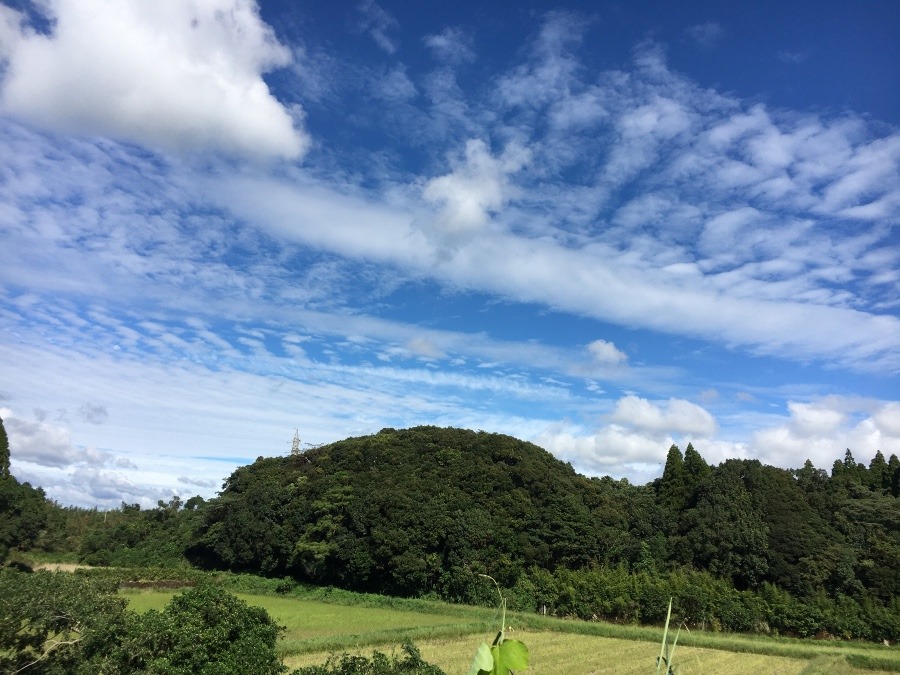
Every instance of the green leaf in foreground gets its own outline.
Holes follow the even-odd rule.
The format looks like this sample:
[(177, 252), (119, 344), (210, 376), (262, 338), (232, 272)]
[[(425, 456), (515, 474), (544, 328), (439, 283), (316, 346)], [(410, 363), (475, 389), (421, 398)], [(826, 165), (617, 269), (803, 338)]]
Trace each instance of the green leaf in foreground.
[(467, 675), (477, 675), (482, 672), (486, 672), (490, 673), (493, 670), (494, 660), (491, 650), (485, 642), (481, 642), (474, 656)]
[(493, 673), (497, 675), (507, 675), (512, 670), (520, 670), (527, 669), (529, 660), (529, 654), (526, 645), (520, 641), (516, 640), (504, 640), (502, 643), (491, 648), (491, 652), (493, 657)]
[(529, 653), (525, 644), (517, 640), (506, 640), (489, 648), (483, 641), (477, 650), (467, 675), (508, 675), (511, 671), (528, 669)]

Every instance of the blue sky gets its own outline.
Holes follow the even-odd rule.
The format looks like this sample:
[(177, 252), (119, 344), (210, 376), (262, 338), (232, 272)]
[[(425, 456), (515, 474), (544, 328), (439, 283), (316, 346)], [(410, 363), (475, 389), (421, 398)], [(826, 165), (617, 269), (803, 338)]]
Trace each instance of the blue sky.
[(691, 442), (710, 463), (743, 456), (789, 468), (811, 461), (826, 470), (849, 447), (860, 461), (900, 452), (900, 5), (892, 1), (806, 3), (608, 2), (576, 3), (262, 2), (243, 0), (120, 0), (103, 6), (72, 0), (7, 2), (0, 7), (0, 410), (11, 441), (13, 472), (63, 503), (106, 506), (196, 494), (212, 496), (232, 469), (259, 456), (286, 454), (296, 427), (306, 445), (420, 423), (481, 429), (535, 441), (582, 472), (645, 482), (659, 476), (668, 446)]

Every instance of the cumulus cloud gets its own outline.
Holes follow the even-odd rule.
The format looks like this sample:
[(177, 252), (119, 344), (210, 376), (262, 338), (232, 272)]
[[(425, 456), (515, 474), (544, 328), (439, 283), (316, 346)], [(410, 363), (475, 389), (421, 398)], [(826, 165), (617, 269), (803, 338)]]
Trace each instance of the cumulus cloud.
[(507, 177), (523, 168), (530, 158), (528, 150), (516, 144), (510, 144), (499, 157), (493, 157), (485, 141), (474, 139), (466, 143), (463, 162), (454, 161), (454, 169), (451, 173), (434, 178), (427, 182), (423, 190), (423, 196), (428, 201), (442, 206), (436, 223), (440, 232), (451, 237), (467, 234), (481, 229), (488, 221), (491, 213), (497, 213), (515, 192)]
[(888, 438), (900, 439), (900, 402), (888, 402), (879, 408), (872, 418), (877, 429)]
[(616, 347), (612, 342), (600, 339), (590, 342), (587, 347), (588, 351), (596, 362), (603, 365), (615, 365), (623, 363), (628, 359), (627, 355)]
[(674, 398), (666, 402), (653, 402), (634, 396), (627, 396), (618, 400), (606, 424), (593, 431), (569, 424), (553, 425), (537, 435), (535, 441), (580, 470), (592, 475), (610, 474), (642, 483), (660, 476), (666, 451), (673, 442), (683, 448), (690, 441), (708, 463), (717, 464), (730, 458), (757, 459), (764, 463), (785, 468), (800, 468), (808, 458), (817, 467), (829, 470), (835, 460), (843, 458), (845, 449), (851, 450), (857, 462), (868, 464), (879, 450), (886, 456), (900, 453), (900, 402), (840, 396), (829, 396), (806, 402), (788, 401), (787, 416), (779, 423), (765, 425), (752, 433), (748, 442), (729, 441), (718, 437), (718, 423), (708, 411), (688, 401)]
[(106, 471), (95, 468), (86, 467), (76, 469), (71, 476), (70, 483), (86, 490), (94, 502), (131, 502), (136, 501), (145, 503), (171, 496), (171, 491), (152, 487), (136, 482), (121, 472)]
[(0, 93), (0, 107), (4, 112), (67, 132), (108, 135), (171, 150), (216, 149), (243, 155), (300, 158), (309, 147), (309, 137), (299, 128), (300, 108), (287, 108), (272, 95), (261, 74), (290, 63), (291, 53), (278, 42), (272, 29), (260, 20), (255, 0), (123, 0), (98, 4), (71, 0), (50, 0), (40, 4), (52, 26), (50, 35), (37, 32), (9, 8), (0, 8), (0, 44), (5, 44), (7, 63)]
[(654, 402), (632, 395), (619, 399), (611, 416), (613, 422), (651, 433), (681, 434), (698, 438), (705, 438), (713, 436), (717, 429), (716, 421), (708, 411), (698, 405), (686, 400), (673, 398), (663, 402)]
[[(669, 446), (691, 442), (708, 446), (716, 444), (714, 437), (718, 428), (715, 418), (702, 407), (683, 399), (673, 399), (655, 402), (632, 395), (619, 398), (605, 425), (591, 432), (568, 425), (556, 425), (539, 434), (535, 441), (557, 456), (573, 464), (576, 469), (592, 475), (610, 474), (619, 477), (625, 476), (643, 483), (661, 474), (660, 465)], [(714, 449), (715, 457), (723, 451), (735, 450), (734, 446), (720, 447)]]
[(781, 424), (754, 432), (750, 444), (755, 455), (765, 462), (783, 466), (789, 461), (799, 466), (807, 458), (820, 468), (830, 469), (834, 460), (842, 458), (844, 449), (850, 449), (857, 461), (866, 463), (880, 450), (884, 455), (900, 454), (900, 401), (878, 401), (840, 396), (829, 396), (809, 402), (788, 402), (788, 418)]
[(11, 409), (0, 409), (0, 414), (9, 437), (11, 460), (15, 462), (27, 462), (47, 467), (55, 467), (59, 468), (77, 465), (102, 466), (115, 460), (110, 453), (91, 448), (78, 448), (73, 443), (70, 431), (66, 428), (49, 424), (43, 421), (23, 419), (15, 416)]

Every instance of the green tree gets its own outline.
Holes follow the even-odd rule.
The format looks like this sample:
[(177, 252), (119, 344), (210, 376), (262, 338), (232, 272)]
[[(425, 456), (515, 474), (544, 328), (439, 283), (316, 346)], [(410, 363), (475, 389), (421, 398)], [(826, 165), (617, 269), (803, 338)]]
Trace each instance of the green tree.
[(842, 541), (840, 534), (823, 519), (808, 502), (799, 481), (788, 471), (753, 461), (744, 463), (745, 470), (744, 479), (756, 511), (768, 527), (768, 551), (769, 567), (766, 578), (795, 593), (805, 593), (814, 590), (803, 586), (803, 574), (807, 559), (816, 555), (829, 544)]
[(3, 424), (2, 418), (0, 418), (0, 478), (8, 477), (10, 474), (10, 451), (7, 433)]
[(664, 527), (667, 532), (675, 534), (681, 529), (678, 525), (682, 512), (688, 504), (690, 497), (687, 476), (684, 465), (684, 457), (678, 446), (673, 444), (668, 451), (662, 477), (657, 483), (657, 500), (665, 520)]
[(123, 672), (118, 670), (103, 670), (110, 651), (125, 628), (126, 620), (125, 600), (116, 596), (116, 584), (111, 581), (64, 573), (42, 572), (27, 574), (5, 569), (0, 571), (0, 672), (9, 673), (24, 672), (35, 675), (78, 675), (101, 672)]
[(281, 629), (262, 608), (254, 607), (206, 582), (175, 597), (164, 610), (137, 614), (126, 609), (126, 601), (118, 596), (116, 582), (92, 576), (43, 572), (25, 574), (0, 569), (0, 673), (26, 672), (32, 675), (85, 675), (99, 673), (110, 675), (236, 675), (247, 673), (274, 675), (286, 671), (274, 648)]
[(1, 564), (14, 549), (27, 550), (35, 544), (47, 522), (47, 501), (42, 489), (34, 488), (28, 483), (19, 483), (12, 475), (0, 477), (0, 562)]
[(881, 491), (889, 488), (890, 481), (888, 477), (888, 464), (882, 452), (879, 449), (870, 463), (868, 472), (869, 486), (872, 491)]
[(210, 583), (206, 582), (177, 596), (161, 611), (152, 610), (142, 615), (131, 615), (124, 635), (119, 636), (119, 643), (113, 651), (111, 661), (124, 672), (176, 675), (224, 675), (250, 673), (262, 675), (275, 675), (286, 671), (275, 650), (276, 641), (282, 630), (263, 608), (254, 607)]
[(892, 454), (888, 461), (886, 475), (887, 489), (890, 494), (895, 497), (900, 497), (900, 461), (896, 454)]
[(744, 462), (737, 460), (729, 460), (713, 471), (700, 487), (696, 508), (692, 510), (692, 522), (687, 537), (695, 566), (732, 581), (737, 588), (743, 589), (756, 586), (763, 580), (768, 569), (768, 528), (752, 501), (751, 496), (744, 483), (743, 476), (745, 469)]
[(689, 484), (689, 488), (693, 490), (711, 473), (711, 468), (702, 457), (695, 449), (691, 442), (689, 443), (684, 454), (684, 470)]

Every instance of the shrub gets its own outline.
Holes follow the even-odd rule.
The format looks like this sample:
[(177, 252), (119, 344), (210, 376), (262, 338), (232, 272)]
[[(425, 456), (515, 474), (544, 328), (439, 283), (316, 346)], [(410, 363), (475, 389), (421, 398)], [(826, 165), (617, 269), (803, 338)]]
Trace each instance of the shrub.
[(376, 650), (371, 658), (350, 655), (346, 653), (330, 657), (325, 664), (305, 667), (293, 671), (292, 675), (445, 675), (441, 669), (424, 661), (416, 647), (410, 643), (405, 643), (402, 648), (405, 655), (402, 659), (395, 654), (388, 656)]

